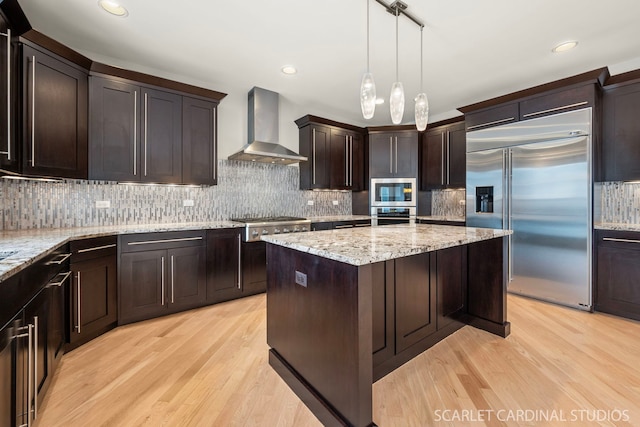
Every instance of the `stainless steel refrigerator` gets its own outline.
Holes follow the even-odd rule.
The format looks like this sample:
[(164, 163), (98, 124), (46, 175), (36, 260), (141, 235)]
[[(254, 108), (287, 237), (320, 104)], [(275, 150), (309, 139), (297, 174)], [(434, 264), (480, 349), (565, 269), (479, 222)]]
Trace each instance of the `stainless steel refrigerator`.
[(592, 157), (591, 153), (592, 115), (591, 107), (579, 110), (473, 131), (467, 133), (467, 151), (466, 216), (467, 226), (514, 230), (505, 247), (508, 254), (506, 258), (507, 291), (590, 311), (592, 304), (591, 279), (592, 180)]

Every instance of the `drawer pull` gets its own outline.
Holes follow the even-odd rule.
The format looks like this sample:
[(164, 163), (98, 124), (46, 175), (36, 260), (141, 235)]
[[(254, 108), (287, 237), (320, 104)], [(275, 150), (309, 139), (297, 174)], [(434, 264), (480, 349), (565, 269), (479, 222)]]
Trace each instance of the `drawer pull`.
[(352, 225), (338, 225), (333, 228), (338, 229), (352, 228), (355, 226)]
[(199, 236), (197, 237), (184, 238), (166, 239), (156, 240), (144, 241), (140, 241), (128, 242), (127, 244), (131, 246), (138, 245), (152, 244), (159, 243), (166, 243), (179, 242), (190, 241), (203, 240), (203, 236)]
[(54, 280), (61, 276), (63, 277), (59, 280), (55, 281), (50, 281), (47, 285), (47, 287), (58, 286), (56, 287), (61, 287), (64, 283), (70, 276), (72, 273), (70, 270), (69, 272), (63, 273), (59, 273), (59, 274), (55, 276)]
[(640, 240), (628, 239), (616, 238), (612, 238), (604, 237), (603, 240), (604, 241), (620, 242), (627, 243), (640, 243)]
[(52, 260), (47, 263), (48, 265), (53, 264), (61, 265), (62, 264), (69, 258), (70, 258), (72, 254), (70, 253), (66, 254), (60, 254), (59, 257), (61, 258), (53, 260)]
[(95, 247), (85, 249), (81, 249), (77, 251), (78, 254), (83, 253), (105, 249), (116, 247), (116, 244), (109, 244), (107, 245), (106, 245)]
[(586, 101), (576, 103), (572, 104), (553, 108), (536, 112), (525, 114), (524, 113), (523, 118), (533, 117), (534, 116), (548, 113), (576, 107), (581, 106), (588, 104), (588, 102)]
[(481, 124), (470, 126), (467, 129), (467, 131), (478, 128), (488, 126), (514, 121), (516, 117), (511, 117), (507, 118), (490, 122), (483, 123)]

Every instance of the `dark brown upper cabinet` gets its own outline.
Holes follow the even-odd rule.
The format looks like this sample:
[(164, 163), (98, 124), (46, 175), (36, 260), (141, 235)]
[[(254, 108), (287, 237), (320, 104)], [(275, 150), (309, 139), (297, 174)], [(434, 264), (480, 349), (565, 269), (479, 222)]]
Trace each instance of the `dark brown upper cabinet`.
[(599, 97), (599, 89), (609, 75), (607, 67), (574, 76), (495, 98), (459, 108), (465, 115), (466, 131), (472, 131), (518, 121), (526, 120), (588, 107), (597, 107), (597, 101)]
[(627, 181), (640, 179), (640, 122), (637, 117), (640, 110), (640, 70), (635, 71), (612, 77), (605, 87), (603, 99), (603, 134), (602, 155), (603, 181)]
[(183, 176), (182, 183), (187, 184), (210, 185), (217, 185), (217, 103), (200, 99), (184, 96), (182, 101), (183, 111), (182, 117), (183, 121), (182, 130), (182, 170)]
[(24, 42), (20, 45), (22, 58), (21, 67), (22, 123), (22, 173), (29, 175), (87, 179), (87, 118), (88, 74), (84, 69), (44, 49)]
[(299, 145), (300, 154), (307, 157), (308, 161), (300, 163), (300, 189), (328, 189), (361, 191), (364, 187), (364, 158), (363, 129), (314, 116), (305, 116), (295, 121), (299, 128)]
[(128, 82), (95, 76), (91, 76), (90, 105), (90, 179), (139, 182), (182, 183), (182, 97), (173, 93), (142, 87)]
[(369, 178), (418, 178), (418, 169), (419, 135), (417, 130), (387, 130), (385, 131), (369, 130)]
[(436, 125), (426, 131), (422, 138), (420, 190), (428, 190), (448, 188), (461, 188), (466, 186), (466, 136), (465, 125), (463, 120), (455, 123)]

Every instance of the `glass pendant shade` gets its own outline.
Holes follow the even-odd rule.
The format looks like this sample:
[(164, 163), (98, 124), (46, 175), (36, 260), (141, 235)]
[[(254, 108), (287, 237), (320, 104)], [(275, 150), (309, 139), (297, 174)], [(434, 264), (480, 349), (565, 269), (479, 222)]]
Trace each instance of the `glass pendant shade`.
[(360, 99), (362, 112), (364, 119), (371, 119), (374, 115), (376, 103), (376, 89), (374, 79), (372, 73), (366, 72), (363, 76), (361, 84)]
[(394, 82), (391, 89), (390, 100), (390, 112), (393, 125), (394, 124), (400, 124), (402, 121), (404, 110), (404, 106), (405, 100), (403, 86), (401, 82)]
[(429, 109), (429, 103), (427, 97), (425, 93), (421, 93), (416, 96), (415, 102), (415, 120), (416, 126), (418, 131), (423, 131), (427, 128)]

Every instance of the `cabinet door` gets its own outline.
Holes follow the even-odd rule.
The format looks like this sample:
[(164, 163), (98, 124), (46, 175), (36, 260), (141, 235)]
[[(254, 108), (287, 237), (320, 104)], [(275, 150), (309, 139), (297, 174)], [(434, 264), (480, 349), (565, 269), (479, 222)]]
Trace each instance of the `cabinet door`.
[(331, 140), (330, 128), (313, 124), (301, 128), (299, 132), (300, 151), (301, 155), (306, 156), (308, 161), (300, 163), (300, 189), (324, 189), (330, 187), (330, 138)]
[(242, 266), (242, 289), (243, 295), (249, 295), (266, 291), (266, 279), (267, 275), (266, 266), (266, 242), (258, 241), (260, 242), (250, 242), (242, 244), (242, 256), (241, 260)]
[(466, 134), (463, 122), (450, 128), (448, 132), (448, 165), (447, 186), (451, 188), (464, 188), (466, 185)]
[(396, 335), (396, 354), (401, 352), (436, 331), (436, 285), (430, 278), (430, 253), (425, 253), (395, 260)]
[(182, 145), (181, 141), (182, 135), (182, 96), (171, 93), (147, 88), (143, 88), (142, 93), (141, 164), (142, 180), (146, 182), (169, 183), (180, 183), (182, 178)]
[(207, 232), (207, 301), (212, 302), (222, 301), (237, 298), (242, 296), (240, 271), (241, 245), (241, 232), (235, 228), (228, 230), (211, 230)]
[(369, 136), (369, 169), (371, 178), (376, 178), (395, 177), (393, 164), (394, 140), (393, 134), (387, 133), (376, 133)]
[(166, 249), (140, 252), (126, 253), (122, 254), (120, 260), (119, 300), (118, 323), (123, 324), (159, 316), (166, 313), (166, 272), (167, 256)]
[(502, 104), (497, 106), (465, 114), (466, 131), (471, 131), (518, 121), (520, 116), (519, 105), (518, 101), (512, 103)]
[(167, 299), (170, 311), (178, 311), (203, 305), (206, 301), (206, 264), (205, 260), (206, 252), (205, 245), (171, 249), (167, 251), (168, 261), (168, 280)]
[[(612, 234), (601, 232), (598, 235), (597, 258), (597, 279), (595, 301), (595, 310), (634, 319), (640, 320), (640, 286), (638, 279), (640, 272), (640, 233), (619, 233)], [(603, 240), (603, 238), (624, 240), (623, 241), (609, 240)]]
[(403, 178), (407, 177), (412, 178), (418, 178), (418, 153), (419, 137), (417, 131), (407, 131), (409, 132), (396, 133), (394, 136), (395, 147), (394, 148), (394, 163), (395, 176)]
[(395, 352), (395, 327), (394, 323), (395, 313), (394, 281), (395, 273), (394, 267), (395, 265), (394, 260), (372, 264), (372, 332), (373, 338), (372, 342), (373, 358), (373, 363), (374, 367), (383, 363), (394, 356)]
[(73, 347), (80, 345), (96, 337), (117, 322), (117, 278), (116, 255), (109, 255), (71, 264), (74, 280), (71, 288), (70, 311), (70, 325), (69, 338)]
[[(22, 407), (21, 395), (17, 394), (17, 378), (22, 382), (22, 371), (18, 372), (18, 344), (19, 340), (27, 342), (26, 338), (18, 338), (22, 324), (22, 312), (12, 320), (2, 329), (0, 329), (0, 425), (5, 426), (14, 426), (22, 424), (27, 422), (16, 422), (16, 407)], [(21, 416), (18, 420), (22, 420)]]
[(441, 129), (436, 129), (425, 133), (423, 138), (422, 165), (421, 190), (429, 190), (443, 188), (445, 183), (444, 153), (445, 137), (445, 132)]
[(44, 289), (24, 308), (25, 318), (25, 323), (33, 325), (33, 362), (35, 370), (34, 384), (36, 392), (31, 401), (30, 406), (37, 411), (38, 401), (38, 396), (48, 382), (50, 375), (49, 339), (50, 327), (49, 322), (50, 302), (49, 293)]
[(213, 185), (217, 183), (217, 119), (216, 103), (187, 97), (183, 97), (182, 147), (182, 171), (184, 184)]
[(8, 35), (9, 30), (8, 24), (0, 14), (0, 33), (5, 34), (0, 36), (0, 169), (8, 170), (18, 172), (17, 149), (15, 135), (16, 113), (17, 109), (15, 105), (15, 96), (13, 96), (17, 80), (16, 70), (13, 52), (14, 47)]
[(118, 81), (92, 76), (90, 80), (90, 119), (89, 178), (99, 180), (124, 181), (139, 181), (141, 176), (140, 165), (140, 87)]
[(603, 99), (603, 165), (604, 181), (640, 180), (640, 121), (637, 117), (640, 110), (640, 83), (636, 83), (605, 91)]
[(315, 231), (330, 230), (334, 228), (332, 222), (321, 222), (317, 223), (312, 223), (311, 226), (311, 231)]
[(22, 45), (23, 89), (23, 136), (23, 172), (28, 174), (86, 179), (88, 159), (87, 150), (87, 118), (88, 80), (87, 73), (28, 46)]
[(350, 189), (353, 191), (363, 191), (365, 187), (364, 179), (365, 181), (364, 156), (364, 147), (363, 136), (354, 132), (351, 136), (351, 149), (350, 158), (351, 156), (350, 164), (351, 168), (350, 175)]
[(49, 363), (51, 371), (54, 372), (64, 352), (64, 347), (67, 341), (67, 327), (66, 322), (67, 298), (69, 285), (72, 275), (68, 270), (55, 276), (47, 285), (47, 290), (49, 294), (50, 305), (49, 318), (49, 336), (48, 347)]
[(346, 189), (350, 188), (350, 166), (351, 162), (350, 157), (351, 152), (350, 145), (350, 139), (351, 133), (340, 129), (331, 129), (330, 138), (330, 162), (329, 171), (330, 183), (329, 188), (334, 189)]

